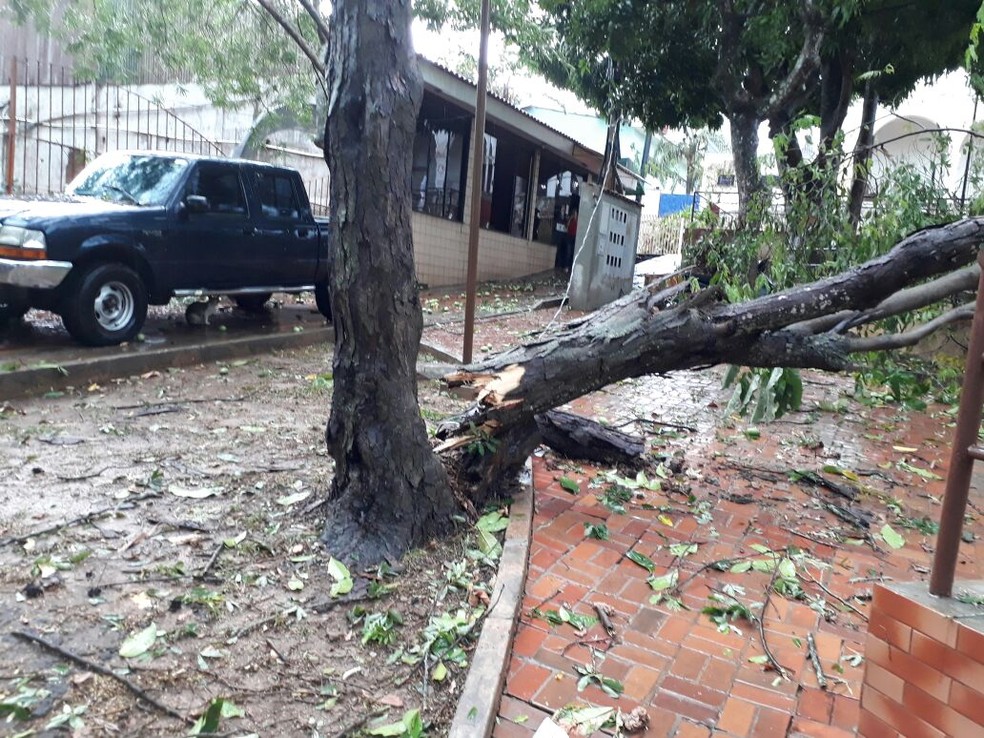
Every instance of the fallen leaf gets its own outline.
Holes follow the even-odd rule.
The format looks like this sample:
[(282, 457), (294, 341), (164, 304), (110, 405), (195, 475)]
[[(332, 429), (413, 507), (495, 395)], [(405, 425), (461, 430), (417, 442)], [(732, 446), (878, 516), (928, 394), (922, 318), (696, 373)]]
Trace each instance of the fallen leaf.
[(171, 485), (168, 490), (174, 495), (178, 497), (194, 499), (203, 499), (223, 493), (224, 488), (220, 486), (211, 487), (188, 488), (175, 485)]
[(402, 708), (404, 705), (404, 701), (399, 695), (390, 693), (382, 696), (376, 700), (377, 703), (396, 708)]
[(283, 506), (290, 506), (302, 501), (311, 496), (312, 492), (310, 489), (305, 491), (280, 497), (277, 499), (277, 503)]
[(134, 658), (147, 652), (153, 645), (157, 637), (157, 627), (155, 623), (152, 623), (142, 630), (136, 632), (123, 641), (119, 650), (119, 655), (124, 658)]

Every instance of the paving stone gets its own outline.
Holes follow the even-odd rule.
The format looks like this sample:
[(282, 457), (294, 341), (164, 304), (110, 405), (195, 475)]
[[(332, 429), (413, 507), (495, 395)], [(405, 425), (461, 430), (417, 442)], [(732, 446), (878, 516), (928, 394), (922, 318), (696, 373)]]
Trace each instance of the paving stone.
[[(497, 738), (527, 738), (546, 714), (566, 698), (589, 704), (643, 705), (650, 716), (652, 738), (848, 738), (865, 719), (869, 738), (899, 738), (890, 722), (890, 699), (873, 692), (878, 714), (861, 714), (859, 697), (864, 665), (850, 666), (851, 654), (862, 654), (883, 690), (901, 702), (905, 690), (878, 662), (925, 625), (912, 613), (890, 623), (871, 618), (880, 638), (868, 639), (866, 620), (834, 599), (839, 597), (867, 616), (871, 604), (854, 596), (870, 593), (878, 576), (901, 581), (926, 580), (936, 539), (901, 525), (884, 501), (894, 497), (909, 518), (938, 517), (942, 482), (929, 482), (897, 468), (901, 460), (945, 474), (951, 428), (930, 414), (902, 414), (896, 409), (851, 405), (848, 413), (793, 414), (787, 422), (761, 426), (757, 442), (744, 437), (742, 420), (731, 427), (720, 425), (720, 409), (727, 401), (715, 372), (679, 372), (668, 378), (645, 378), (624, 382), (571, 403), (572, 411), (628, 426), (639, 416), (697, 429), (672, 439), (659, 437), (655, 447), (685, 453), (691, 498), (706, 504), (707, 519), (698, 520), (683, 496), (648, 490), (620, 516), (600, 505), (601, 490), (590, 481), (607, 470), (581, 463), (579, 472), (549, 467), (550, 455), (535, 457), (533, 473), (537, 504), (524, 610), (505, 689)], [(718, 571), (710, 563), (762, 557), (752, 545), (806, 552), (828, 566), (807, 568), (826, 590), (802, 576), (799, 583), (810, 597), (823, 598), (834, 617), (826, 619), (806, 601), (792, 601), (773, 593), (763, 614), (767, 643), (794, 680), (776, 682), (777, 674), (747, 659), (763, 654), (757, 629), (746, 621), (735, 622), (741, 633), (721, 632), (700, 610), (726, 586), (741, 587), (743, 603), (762, 603), (772, 573)], [(788, 480), (788, 469), (820, 469), (826, 464), (885, 475), (861, 477), (872, 492), (856, 503), (871, 512), (873, 532), (888, 522), (906, 537), (906, 545), (895, 552), (844, 542), (863, 533), (829, 512), (827, 503), (847, 504), (826, 490)], [(556, 609), (562, 601), (580, 613), (592, 613), (593, 602), (611, 604), (619, 638), (610, 644), (599, 625), (580, 635), (567, 625), (550, 630), (543, 621), (528, 621), (529, 608)], [(689, 610), (674, 610), (664, 601), (654, 604), (649, 572), (624, 557), (633, 550), (653, 560), (657, 577), (675, 568), (686, 585), (679, 597)], [(601, 673), (620, 679), (627, 690), (619, 702), (593, 687), (577, 693), (573, 664), (590, 664), (593, 657)], [(851, 385), (850, 378), (815, 374), (806, 385), (806, 408), (834, 403)], [(806, 653), (806, 635), (812, 632), (831, 686), (821, 691)], [(957, 577), (982, 578), (976, 543), (962, 547)], [(939, 703), (935, 723), (967, 727), (965, 714)], [(607, 542), (585, 537), (585, 523), (604, 522), (610, 532)], [(699, 542), (698, 551), (682, 559), (669, 553), (671, 543)], [(561, 476), (577, 480), (582, 492), (573, 496), (559, 485)], [(916, 727), (928, 736), (941, 731), (927, 719)], [(919, 458), (900, 454), (892, 445), (919, 448)], [(935, 699), (931, 684), (910, 699)], [(524, 711), (531, 716), (526, 726), (509, 720)], [(817, 438), (823, 446), (807, 448)]]

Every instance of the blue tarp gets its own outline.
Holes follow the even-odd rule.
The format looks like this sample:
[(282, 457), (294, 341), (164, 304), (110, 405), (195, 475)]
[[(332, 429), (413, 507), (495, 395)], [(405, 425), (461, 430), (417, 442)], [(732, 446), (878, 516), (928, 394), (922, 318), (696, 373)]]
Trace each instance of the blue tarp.
[(682, 212), (689, 212), (693, 206), (695, 195), (691, 194), (661, 194), (659, 199), (658, 216), (663, 217)]

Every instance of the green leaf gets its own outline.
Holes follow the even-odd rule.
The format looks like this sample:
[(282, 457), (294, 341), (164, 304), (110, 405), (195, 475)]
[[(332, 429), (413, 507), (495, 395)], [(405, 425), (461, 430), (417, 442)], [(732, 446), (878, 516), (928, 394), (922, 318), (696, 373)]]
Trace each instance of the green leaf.
[(31, 715), (30, 710), (18, 704), (7, 702), (0, 702), (0, 717), (12, 717), (15, 719), (24, 721), (29, 719)]
[(749, 560), (745, 560), (736, 563), (731, 566), (729, 570), (732, 573), (744, 573), (750, 571), (752, 567), (752, 562)]
[(443, 661), (438, 661), (431, 674), (431, 679), (436, 682), (443, 682), (448, 673), (447, 667), (444, 665)]
[(481, 516), (475, 524), (479, 530), (492, 533), (504, 530), (509, 526), (509, 518), (498, 511), (494, 511)]
[(277, 504), (287, 507), (291, 506), (306, 499), (311, 496), (312, 492), (311, 490), (307, 490), (280, 497), (276, 500)]
[(780, 562), (778, 568), (779, 576), (785, 579), (794, 580), (797, 578), (797, 574), (795, 564), (788, 558), (783, 558)]
[(679, 543), (670, 545), (669, 550), (672, 555), (679, 557), (685, 557), (698, 551), (698, 544), (694, 543)]
[(915, 466), (903, 461), (897, 464), (898, 468), (907, 471), (927, 480), (934, 481), (939, 481), (944, 478), (930, 471)]
[(585, 534), (587, 537), (599, 540), (609, 540), (609, 532), (606, 525), (604, 523), (594, 524), (586, 522), (584, 525), (585, 527)]
[(601, 729), (615, 717), (615, 707), (595, 707), (575, 705), (568, 705), (561, 709), (553, 716), (553, 720), (562, 727), (570, 729), (577, 729), (577, 735), (592, 735)]
[(673, 588), (677, 583), (679, 574), (677, 569), (673, 569), (663, 575), (656, 577), (650, 577), (648, 581), (651, 588), (657, 592)]
[(479, 550), (486, 556), (496, 559), (501, 552), (501, 545), (493, 533), (486, 530), (479, 529), (477, 541)]
[(887, 545), (896, 550), (901, 548), (905, 545), (905, 541), (904, 537), (893, 529), (887, 522), (882, 528), (880, 532), (882, 537)]
[(748, 662), (755, 664), (762, 665), (769, 663), (768, 656), (764, 655), (757, 655), (748, 658)]
[(207, 735), (217, 733), (222, 718), (229, 718), (240, 717), (244, 715), (244, 711), (233, 703), (222, 698), (216, 698), (211, 702), (202, 715), (191, 728), (190, 735)]
[(327, 570), (334, 582), (330, 590), (330, 596), (335, 597), (349, 593), (352, 589), (354, 584), (350, 573), (346, 566), (332, 556), (328, 563)]
[(572, 494), (578, 494), (580, 490), (579, 484), (574, 480), (565, 476), (559, 479), (558, 481), (562, 489)]
[(134, 658), (147, 652), (153, 645), (157, 637), (157, 627), (155, 623), (152, 623), (145, 628), (133, 634), (123, 641), (119, 650), (119, 655), (124, 658)]
[(651, 573), (655, 570), (655, 563), (648, 557), (634, 550), (632, 550), (626, 553), (626, 557)]

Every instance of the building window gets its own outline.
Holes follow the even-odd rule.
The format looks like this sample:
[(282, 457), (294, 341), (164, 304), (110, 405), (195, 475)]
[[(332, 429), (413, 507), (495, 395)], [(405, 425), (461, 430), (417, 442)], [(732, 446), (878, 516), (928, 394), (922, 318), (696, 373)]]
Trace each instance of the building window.
[(469, 119), (465, 116), (459, 116), (439, 118), (429, 116), (423, 109), (418, 119), (414, 145), (411, 181), (413, 210), (450, 220), (461, 221), (463, 213), (465, 167)]
[(724, 187), (733, 187), (735, 184), (735, 174), (725, 174), (721, 173), (723, 174), (718, 174), (717, 182), (717, 186)]

